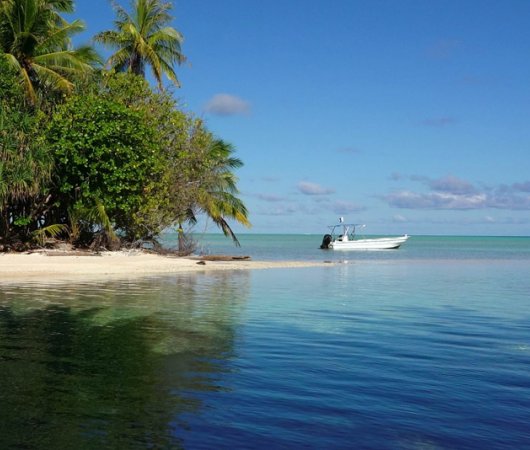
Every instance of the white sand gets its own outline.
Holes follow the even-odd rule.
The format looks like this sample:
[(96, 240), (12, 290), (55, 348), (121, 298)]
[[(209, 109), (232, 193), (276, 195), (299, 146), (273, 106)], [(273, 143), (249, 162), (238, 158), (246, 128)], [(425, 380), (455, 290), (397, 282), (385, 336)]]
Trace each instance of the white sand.
[(163, 256), (136, 251), (128, 252), (107, 252), (96, 255), (77, 256), (71, 255), (55, 255), (39, 253), (20, 254), (0, 253), (0, 283), (43, 282), (66, 281), (87, 281), (97, 279), (134, 278), (153, 275), (198, 272), (207, 272), (217, 270), (235, 270), (308, 267), (325, 265), (325, 263), (294, 261), (255, 261), (249, 260), (207, 261), (202, 265), (195, 259)]

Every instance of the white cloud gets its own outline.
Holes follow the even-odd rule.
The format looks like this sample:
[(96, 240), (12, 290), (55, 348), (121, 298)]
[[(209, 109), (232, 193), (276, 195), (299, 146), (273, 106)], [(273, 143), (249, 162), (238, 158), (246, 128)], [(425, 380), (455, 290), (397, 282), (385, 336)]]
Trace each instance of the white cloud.
[(279, 196), (272, 194), (257, 194), (257, 198), (264, 201), (269, 202), (279, 202), (284, 201), (287, 199), (285, 197)]
[(393, 221), (399, 223), (403, 223), (408, 222), (407, 218), (402, 215), (398, 214), (397, 214), (393, 216)]
[(339, 200), (331, 203), (330, 206), (331, 211), (338, 215), (351, 213), (353, 212), (357, 212), (365, 210), (365, 207), (356, 204), (351, 202)]
[(456, 194), (471, 194), (476, 192), (476, 189), (468, 182), (452, 175), (448, 175), (448, 176), (437, 179), (427, 181), (432, 190), (436, 191), (445, 192)]
[(479, 189), (468, 182), (457, 177), (449, 175), (438, 179), (432, 179), (422, 176), (409, 176), (408, 180), (419, 182), (428, 187), (429, 192), (422, 192), (407, 190), (396, 191), (381, 197), (390, 205), (397, 208), (410, 209), (470, 210), (475, 209), (484, 209), (488, 208), (510, 210), (530, 210), (530, 194), (527, 190), (529, 186), (528, 182), (514, 184), (510, 186), (504, 185)]
[(293, 206), (285, 205), (277, 205), (279, 206), (269, 208), (261, 209), (257, 211), (257, 215), (274, 216), (289, 216), (297, 213), (299, 210)]
[(331, 194), (335, 192), (333, 189), (324, 187), (316, 183), (309, 182), (305, 181), (302, 181), (297, 184), (298, 189), (302, 194), (307, 195), (327, 195)]
[(516, 183), (513, 185), (513, 189), (517, 191), (524, 192), (529, 192), (530, 194), (530, 181), (525, 181), (527, 182), (520, 183)]
[(213, 96), (206, 104), (204, 110), (211, 114), (221, 116), (244, 115), (248, 114), (250, 111), (250, 104), (246, 101), (236, 96), (224, 93), (220, 93)]
[(477, 209), (486, 207), (487, 203), (487, 196), (484, 194), (457, 194), (442, 192), (419, 193), (408, 191), (398, 191), (384, 196), (384, 198), (390, 205), (398, 208), (413, 209)]

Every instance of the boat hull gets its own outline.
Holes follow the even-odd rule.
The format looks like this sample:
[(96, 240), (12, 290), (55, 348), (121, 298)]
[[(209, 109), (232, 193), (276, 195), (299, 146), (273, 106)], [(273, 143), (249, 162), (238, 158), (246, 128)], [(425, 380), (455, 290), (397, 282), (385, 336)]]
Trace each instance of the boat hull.
[(358, 239), (343, 241), (335, 240), (329, 244), (329, 248), (335, 250), (378, 250), (397, 249), (408, 239), (408, 235), (398, 237), (386, 238)]

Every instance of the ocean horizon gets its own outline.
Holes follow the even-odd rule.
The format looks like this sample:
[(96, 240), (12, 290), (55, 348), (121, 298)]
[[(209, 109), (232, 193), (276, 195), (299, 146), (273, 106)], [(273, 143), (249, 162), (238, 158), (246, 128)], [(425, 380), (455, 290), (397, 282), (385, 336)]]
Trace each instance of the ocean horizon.
[[(241, 246), (235, 246), (230, 239), (219, 233), (197, 233), (192, 236), (197, 245), (196, 254), (224, 254), (240, 256), (249, 256), (257, 260), (307, 260), (311, 261), (328, 260), (334, 261), (347, 259), (360, 260), (389, 260), (443, 258), (469, 259), (474, 258), (530, 258), (530, 236), (494, 236), (412, 235), (406, 243), (396, 250), (360, 251), (337, 251), (319, 249), (324, 234), (260, 234), (246, 233), (237, 235)], [(169, 247), (175, 247), (177, 243), (177, 233), (169, 233), (164, 235), (162, 243)], [(382, 237), (379, 235), (358, 235), (365, 238)]]
[[(199, 246), (205, 254), (245, 254), (257, 260), (303, 260), (335, 262), (319, 267), (167, 275), (123, 280), (49, 286), (32, 283), (0, 287), (0, 449), (37, 448), (42, 449), (145, 448), (170, 449), (324, 448), (335, 449), (509, 449), (530, 447), (530, 237), (413, 236), (398, 250), (362, 252), (319, 250), (322, 235), (240, 235), (239, 249), (222, 235), (200, 235)], [(174, 236), (167, 236), (167, 245), (175, 244)]]

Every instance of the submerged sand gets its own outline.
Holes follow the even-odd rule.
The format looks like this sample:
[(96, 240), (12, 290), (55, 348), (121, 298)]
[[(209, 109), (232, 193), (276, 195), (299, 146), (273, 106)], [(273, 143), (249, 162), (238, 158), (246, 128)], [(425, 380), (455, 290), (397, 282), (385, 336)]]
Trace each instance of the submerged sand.
[(137, 251), (124, 251), (82, 255), (78, 254), (66, 254), (57, 252), (16, 254), (12, 253), (0, 254), (0, 283), (16, 283), (28, 281), (32, 282), (79, 281), (96, 279), (135, 278), (142, 276), (185, 273), (197, 273), (224, 270), (237, 270), (308, 267), (325, 265), (325, 262), (283, 261), (224, 260), (202, 261), (198, 259), (158, 255)]

